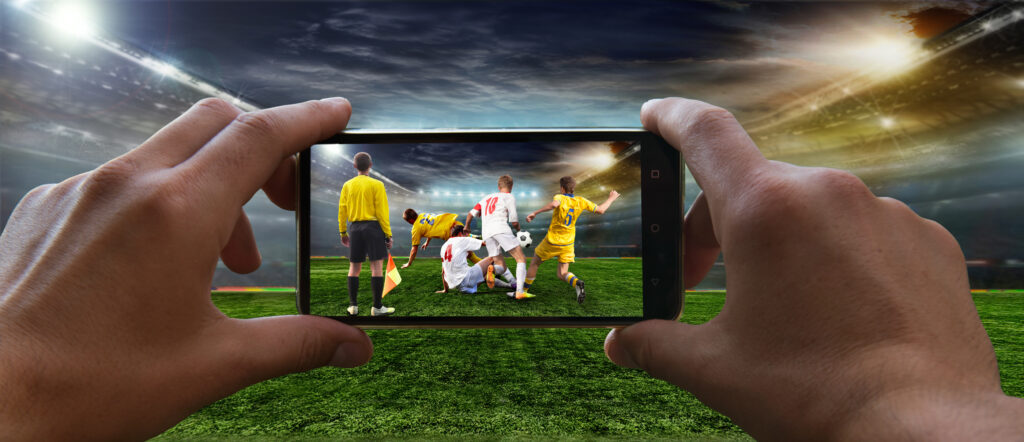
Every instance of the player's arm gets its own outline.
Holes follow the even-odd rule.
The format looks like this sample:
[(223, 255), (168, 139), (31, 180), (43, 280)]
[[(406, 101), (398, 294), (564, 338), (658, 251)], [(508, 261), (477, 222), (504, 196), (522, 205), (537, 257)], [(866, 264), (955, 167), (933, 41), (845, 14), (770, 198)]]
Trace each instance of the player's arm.
[(449, 289), (449, 287), (447, 283), (445, 277), (444, 270), (442, 267), (442, 273), (441, 277), (443, 286), (443, 290), (437, 291), (434, 293), (447, 293)]
[(526, 220), (527, 222), (531, 222), (538, 214), (549, 211), (553, 210), (559, 206), (560, 202), (557, 200), (553, 200), (543, 207), (527, 215)]
[(518, 221), (514, 222), (511, 222), (510, 224), (515, 231), (517, 232), (521, 230), (520, 225)]
[(432, 238), (431, 237), (427, 237), (422, 246), (420, 247), (425, 250), (428, 246)]
[(348, 214), (347, 201), (348, 187), (346, 183), (343, 187), (340, 193), (338, 208), (338, 226), (342, 244), (346, 246), (348, 241), (347, 228), (347, 218)]
[(387, 248), (390, 248), (392, 243), (392, 233), (389, 220), (389, 208), (385, 189), (383, 183), (377, 182), (377, 186), (379, 187), (375, 200), (375, 214), (382, 229), (386, 237)]
[(481, 208), (481, 204), (477, 203), (467, 214), (465, 226), (466, 226), (467, 231), (472, 232), (472, 222), (475, 216), (480, 213)]
[(416, 258), (418, 250), (418, 246), (414, 244), (411, 248), (408, 260), (406, 263), (401, 266), (401, 268), (408, 268), (414, 260)]
[(595, 208), (595, 212), (599, 214), (603, 214), (610, 206), (620, 195), (616, 190), (612, 190), (609, 195), (605, 202)]

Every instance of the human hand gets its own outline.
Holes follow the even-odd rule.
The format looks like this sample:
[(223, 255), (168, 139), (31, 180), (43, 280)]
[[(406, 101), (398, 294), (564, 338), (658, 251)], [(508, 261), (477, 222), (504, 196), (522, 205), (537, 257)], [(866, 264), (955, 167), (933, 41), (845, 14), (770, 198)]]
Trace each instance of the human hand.
[(386, 248), (390, 250), (392, 247), (393, 243), (393, 239), (391, 237), (387, 237), (385, 241)]
[(526, 216), (526, 220), (528, 223), (533, 221), (532, 220), (535, 218), (536, 215), (531, 213)]
[(721, 250), (727, 262), (727, 299), (718, 317), (698, 327), (671, 321), (647, 321), (610, 333), (604, 347), (609, 358), (619, 365), (641, 369), (690, 391), (709, 406), (723, 412), (757, 439), (865, 439), (915, 438), (989, 439), (997, 432), (1005, 436), (1024, 434), (1022, 402), (1002, 394), (994, 351), (981, 324), (970, 295), (963, 256), (954, 238), (937, 223), (919, 217), (900, 201), (875, 197), (857, 177), (839, 170), (800, 167), (766, 160), (733, 117), (722, 109), (692, 100), (668, 99), (645, 103), (642, 113), (644, 126), (681, 150), (702, 192), (685, 217), (684, 281), (687, 288), (696, 285), (708, 272)]
[(429, 244), (425, 243), (420, 246), (420, 250), (422, 251), (427, 249), (428, 245)]
[(400, 267), (402, 269), (408, 268), (411, 264), (411, 262), (407, 262)]
[(611, 190), (609, 194), (609, 198), (614, 199), (618, 198), (620, 195), (620, 193), (614, 190)]
[(210, 287), (218, 257), (233, 271), (247, 273), (257, 269), (261, 259), (243, 206), (261, 186), (271, 201), (286, 209), (294, 209), (294, 153), (345, 128), (352, 109), (344, 99), (314, 101), (244, 114), (223, 100), (207, 99), (198, 103), (137, 148), (93, 170), (57, 184), (40, 187), (27, 194), (13, 212), (0, 239), (0, 392), (0, 425), (5, 436), (17, 440), (54, 439), (144, 439), (158, 434), (198, 409), (251, 384), (281, 375), (327, 365), (353, 367), (367, 362), (373, 346), (362, 331), (319, 316), (290, 316), (242, 320), (226, 318), (211, 302)]
[(349, 236), (342, 236), (341, 238), (341, 242), (343, 246), (348, 247), (350, 247), (350, 240)]

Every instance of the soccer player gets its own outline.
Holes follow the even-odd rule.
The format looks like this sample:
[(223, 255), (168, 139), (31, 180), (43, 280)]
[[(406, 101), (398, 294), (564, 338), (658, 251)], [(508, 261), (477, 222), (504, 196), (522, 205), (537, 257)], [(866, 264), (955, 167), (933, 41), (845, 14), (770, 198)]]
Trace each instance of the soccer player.
[(384, 284), (383, 261), (392, 245), (392, 237), (389, 220), (387, 199), (383, 182), (368, 176), (373, 161), (368, 153), (360, 152), (354, 156), (354, 165), (359, 175), (344, 183), (340, 194), (338, 210), (338, 223), (342, 244), (350, 248), (350, 265), (347, 282), (350, 305), (347, 310), (350, 317), (358, 314), (357, 296), (362, 265), (369, 254), (371, 272), (371, 281), (373, 300), (372, 317), (393, 314), (396, 309), (383, 306), (382, 301)]
[(505, 266), (502, 251), (507, 251), (517, 261), (516, 274), (516, 290), (511, 294), (516, 300), (534, 297), (521, 289), (526, 278), (526, 259), (518, 240), (509, 226), (510, 222), (518, 233), (520, 229), (516, 212), (515, 199), (511, 192), (513, 185), (513, 178), (507, 174), (498, 178), (498, 192), (487, 195), (467, 214), (466, 226), (471, 228), (473, 217), (481, 216), (481, 225), (482, 237), (486, 244), (489, 257), (493, 259), (494, 273), (508, 278), (511, 274)]
[(620, 195), (613, 189), (605, 202), (598, 206), (584, 197), (573, 195), (576, 180), (570, 176), (565, 176), (559, 179), (561, 194), (555, 195), (550, 203), (526, 216), (527, 222), (531, 222), (539, 213), (554, 210), (548, 230), (544, 238), (535, 249), (523, 290), (528, 291), (534, 280), (541, 262), (554, 258), (558, 258), (557, 276), (575, 289), (578, 303), (583, 304), (585, 297), (584, 282), (569, 271), (569, 266), (574, 260), (575, 225), (580, 215), (586, 211), (603, 214)]
[(489, 257), (479, 261), (471, 266), (467, 264), (467, 256), (484, 245), (483, 241), (469, 236), (469, 231), (462, 225), (458, 225), (453, 228), (451, 236), (443, 245), (441, 250), (442, 264), (442, 276), (443, 290), (435, 293), (446, 293), (451, 289), (456, 289), (464, 293), (476, 293), (478, 285), (486, 282), (489, 288), (496, 286), (507, 288), (514, 288), (516, 283), (494, 278), (493, 258)]
[[(457, 214), (451, 213), (443, 213), (439, 214), (429, 213), (418, 214), (413, 208), (407, 208), (403, 214), (403, 219), (413, 226), (411, 230), (411, 241), (412, 245), (407, 263), (401, 265), (403, 269), (409, 267), (416, 257), (419, 249), (425, 250), (434, 237), (445, 241), (454, 236), (452, 231), (455, 227), (464, 225), (457, 220)], [(469, 262), (475, 264), (481, 260), (475, 253), (469, 252)], [(421, 238), (426, 238), (425, 242), (420, 246)]]

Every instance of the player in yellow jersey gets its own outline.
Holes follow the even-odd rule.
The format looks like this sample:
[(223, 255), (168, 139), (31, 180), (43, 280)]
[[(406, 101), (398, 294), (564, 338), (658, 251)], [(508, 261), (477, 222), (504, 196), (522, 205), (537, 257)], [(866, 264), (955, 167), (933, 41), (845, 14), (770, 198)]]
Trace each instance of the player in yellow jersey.
[(527, 293), (535, 278), (541, 262), (554, 258), (558, 258), (557, 276), (571, 285), (576, 291), (578, 303), (583, 304), (585, 297), (584, 282), (569, 271), (569, 264), (574, 262), (575, 225), (580, 215), (587, 211), (603, 214), (620, 195), (613, 189), (604, 203), (597, 205), (582, 196), (573, 195), (576, 182), (572, 176), (564, 176), (559, 181), (561, 194), (555, 195), (550, 203), (528, 215), (525, 221), (530, 222), (540, 213), (550, 210), (554, 211), (548, 231), (544, 238), (534, 251), (534, 256), (531, 260), (523, 289)]
[[(464, 225), (457, 220), (458, 215), (453, 213), (428, 213), (418, 214), (413, 208), (407, 208), (403, 214), (403, 219), (413, 226), (411, 230), (411, 248), (408, 260), (401, 268), (406, 268), (410, 266), (420, 249), (425, 250), (431, 239), (436, 238), (446, 241), (451, 238), (454, 227)], [(468, 261), (472, 264), (479, 262), (480, 258), (471, 251)], [(421, 238), (426, 238), (425, 242), (420, 246)]]

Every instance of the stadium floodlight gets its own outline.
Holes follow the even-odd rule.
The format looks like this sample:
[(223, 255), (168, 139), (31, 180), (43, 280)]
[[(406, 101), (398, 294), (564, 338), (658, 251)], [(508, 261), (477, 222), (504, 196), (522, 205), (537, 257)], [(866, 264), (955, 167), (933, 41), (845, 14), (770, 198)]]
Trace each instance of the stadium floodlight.
[(24, 9), (31, 1), (32, 0), (14, 0), (13, 5), (16, 8), (20, 9)]
[(888, 129), (892, 128), (895, 124), (893, 119), (890, 117), (882, 117), (880, 120), (880, 124), (881, 124), (883, 128)]
[(88, 7), (84, 1), (74, 1), (70, 0), (55, 5), (47, 20), (53, 27), (63, 35), (73, 37), (79, 39), (91, 39), (96, 33), (97, 28), (95, 19), (95, 15)]
[(881, 76), (891, 76), (902, 72), (911, 67), (921, 54), (919, 44), (907, 39), (877, 37), (867, 45), (856, 47), (851, 51), (851, 55), (862, 61), (869, 71)]
[(1018, 79), (1016, 82), (1017, 86), (1024, 88), (1024, 79)]
[(335, 144), (328, 144), (323, 146), (323, 151), (326, 157), (333, 159), (338, 159), (343, 157), (343, 150), (341, 145)]

